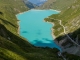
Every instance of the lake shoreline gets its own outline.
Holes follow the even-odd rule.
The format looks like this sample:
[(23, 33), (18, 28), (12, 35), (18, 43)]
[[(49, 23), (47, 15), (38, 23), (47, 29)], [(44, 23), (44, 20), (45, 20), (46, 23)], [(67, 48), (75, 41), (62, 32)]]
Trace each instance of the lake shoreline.
[(18, 34), (20, 34), (20, 24), (19, 26), (20, 22), (21, 21), (17, 21), (18, 27)]
[[(42, 9), (44, 10), (36, 9), (30, 9), (30, 10), (41, 11), (46, 10), (50, 10), (55, 11), (60, 13), (61, 11), (50, 9)], [(16, 14), (16, 18), (17, 16), (17, 15), (25, 13), (29, 11), (29, 10), (27, 11)]]
[[(57, 38), (56, 37), (53, 32), (53, 29), (53, 27), (52, 29), (51, 27), (51, 31), (52, 33), (51, 34), (53, 39)], [(47, 21), (47, 23), (53, 24), (52, 25), (52, 27), (54, 26), (54, 23), (50, 22)], [(46, 22), (45, 19), (44, 22)]]
[[(20, 20), (16, 19), (19, 21), (17, 21), (18, 27), (18, 34), (20, 34)], [(56, 37), (53, 32), (53, 29), (54, 28), (51, 28), (51, 32), (52, 32), (51, 34), (53, 39), (53, 41)], [(54, 23), (50, 22), (47, 21), (47, 22), (44, 20), (44, 22), (49, 23), (52, 24), (52, 27), (54, 26)]]
[[(49, 29), (50, 30), (50, 36), (52, 39), (49, 40), (51, 40), (54, 41), (54, 40), (57, 37), (54, 35), (54, 33), (53, 33), (54, 29), (52, 28), (54, 26), (54, 23), (51, 22), (47, 22), (50, 23), (51, 26)], [(36, 10), (36, 9), (31, 9), (31, 11), (30, 10), (29, 11), (25, 11), (25, 12), (20, 13), (15, 16), (18, 17), (19, 14), (23, 14), (27, 12), (35, 12), (35, 11), (40, 11), (41, 12), (41, 11), (46, 11), (46, 10)], [(19, 18), (17, 18), (18, 21), (17, 21), (17, 24), (18, 24), (18, 33), (20, 35), (20, 21)], [(47, 23), (44, 19), (50, 16), (49, 15), (43, 19), (44, 22)], [(55, 12), (59, 13), (59, 11), (56, 10), (53, 10)], [(52, 11), (52, 9), (48, 9), (49, 10)], [(46, 38), (49, 38), (49, 37), (46, 37)], [(47, 33), (45, 32), (46, 35)], [(34, 10), (32, 11), (32, 10)], [(51, 13), (52, 14), (52, 13)], [(54, 13), (53, 13), (54, 14)], [(26, 16), (26, 15), (25, 15)], [(49, 35), (49, 34), (48, 34)], [(45, 41), (45, 40), (44, 40)], [(45, 43), (46, 43), (46, 42)], [(54, 46), (55, 46), (55, 45)]]
[[(53, 10), (53, 11), (62, 12), (57, 10), (53, 10), (53, 9), (42, 9), (42, 10), (39, 9), (31, 9), (31, 10), (36, 10), (36, 11), (43, 11), (43, 10)], [(20, 20), (19, 21), (17, 21), (17, 24), (18, 24), (18, 34), (20, 34)], [(52, 34), (52, 37), (55, 39), (56, 38), (55, 35), (53, 34), (53, 28), (51, 28), (51, 31), (52, 31), (51, 35)], [(16, 14), (16, 19), (18, 14), (19, 15), (19, 14), (23, 14), (29, 11), (30, 10), (26, 11)], [(51, 22), (48, 22), (48, 23), (51, 23), (53, 25), (55, 24)], [(46, 18), (47, 18), (47, 17)], [(18, 19), (17, 19), (18, 20)], [(46, 22), (46, 21), (45, 22)]]
[[(16, 14), (17, 21), (18, 29), (17, 30), (17, 34), (20, 35), (20, 21), (17, 17), (17, 16)], [(19, 12), (19, 14), (20, 14), (20, 13)]]

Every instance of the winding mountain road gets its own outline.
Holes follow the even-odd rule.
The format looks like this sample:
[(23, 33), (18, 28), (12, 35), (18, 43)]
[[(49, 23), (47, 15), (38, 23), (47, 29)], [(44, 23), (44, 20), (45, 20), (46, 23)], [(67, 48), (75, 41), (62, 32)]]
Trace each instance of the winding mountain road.
[(57, 19), (51, 18), (50, 19), (58, 20), (60, 25), (62, 26), (64, 30), (64, 34), (75, 44), (78, 46), (80, 46), (80, 45), (75, 42), (66, 32), (65, 27), (62, 23), (62, 21)]
[(75, 44), (78, 46), (80, 46), (80, 45), (75, 42), (66, 32), (64, 25), (63, 25), (61, 20), (59, 20), (60, 22), (61, 27), (62, 26), (64, 30), (64, 34)]

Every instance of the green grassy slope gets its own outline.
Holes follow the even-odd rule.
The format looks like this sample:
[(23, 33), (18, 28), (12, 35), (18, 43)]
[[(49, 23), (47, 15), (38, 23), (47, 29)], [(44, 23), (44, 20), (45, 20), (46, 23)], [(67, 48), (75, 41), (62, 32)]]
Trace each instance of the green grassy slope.
[[(58, 41), (58, 44), (62, 47), (64, 47), (62, 49), (70, 53), (71, 54), (75, 54), (80, 56), (79, 52), (80, 54), (80, 50), (77, 48), (75, 48), (75, 51), (71, 52), (70, 51), (72, 50), (75, 45), (76, 47), (76, 44), (71, 41), (71, 39), (79, 45), (80, 45), (80, 40), (79, 39), (80, 35), (79, 37), (80, 33), (80, 0), (75, 0), (74, 3), (70, 2), (68, 2), (72, 4), (67, 7), (62, 9), (59, 9), (62, 11), (58, 14), (52, 15), (48, 18), (47, 18), (44, 20), (50, 22), (54, 23), (53, 32), (53, 33), (56, 37), (55, 42), (57, 43)], [(63, 4), (63, 6), (60, 7), (62, 7), (66, 6), (65, 5), (64, 6), (65, 2), (61, 4)], [(68, 49), (71, 48), (72, 48), (72, 49)], [(58, 1), (57, 3), (59, 3)], [(57, 4), (56, 6), (58, 6)], [(77, 50), (79, 51), (76, 51)]]
[[(16, 33), (17, 31), (18, 26), (17, 25), (17, 20), (15, 14), (20, 13), (20, 12), (28, 10), (28, 9), (21, 0), (5, 0), (7, 1), (3, 0), (0, 0), (0, 12), (4, 13), (1, 15), (0, 13), (0, 23), (5, 25), (8, 29), (9, 30), (12, 32)], [(13, 25), (13, 23), (14, 23), (14, 24)], [(11, 28), (10, 29), (10, 27), (11, 27)]]
[[(80, 24), (79, 26), (80, 22), (79, 17), (80, 19), (80, 12), (79, 14), (80, 8), (80, 3), (79, 5), (80, 1), (78, 0), (76, 0), (74, 3), (67, 8), (61, 12), (60, 13), (60, 14), (50, 16), (50, 18), (44, 19), (47, 21), (54, 22), (55, 26), (53, 27), (54, 29), (54, 34), (55, 36), (59, 36), (59, 35), (63, 34), (63, 30), (61, 26), (62, 25), (60, 25), (58, 20), (61, 20), (63, 25), (64, 25), (67, 33), (70, 33), (78, 29), (79, 27), (80, 29)], [(51, 19), (52, 18), (54, 19)], [(57, 19), (57, 20), (56, 21), (56, 19)]]
[(49, 0), (43, 4), (43, 5), (37, 8), (42, 9), (51, 9), (60, 10), (60, 11), (65, 9), (67, 9), (65, 8), (69, 6), (73, 3), (75, 2), (72, 0)]

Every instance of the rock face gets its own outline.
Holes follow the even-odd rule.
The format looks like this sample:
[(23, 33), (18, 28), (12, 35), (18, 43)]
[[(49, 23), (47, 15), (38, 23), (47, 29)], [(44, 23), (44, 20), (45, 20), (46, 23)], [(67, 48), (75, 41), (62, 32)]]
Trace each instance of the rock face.
[(27, 0), (30, 1), (32, 3), (37, 5), (38, 6), (39, 6), (45, 3), (47, 0)]
[(33, 8), (37, 7), (45, 3), (47, 0), (23, 0), (23, 1), (26, 5), (26, 6), (30, 8), (30, 9)]
[[(67, 52), (67, 53), (76, 55), (80, 56), (80, 46), (78, 45), (76, 45), (73, 43), (72, 42), (69, 38), (65, 37), (59, 41), (55, 40), (55, 41), (57, 44), (58, 45), (61, 47), (62, 51), (63, 52)], [(76, 41), (75, 42), (78, 44)]]
[(32, 3), (27, 0), (23, 0), (23, 1), (26, 5), (26, 6), (30, 8), (30, 9), (33, 8), (37, 7), (38, 6)]

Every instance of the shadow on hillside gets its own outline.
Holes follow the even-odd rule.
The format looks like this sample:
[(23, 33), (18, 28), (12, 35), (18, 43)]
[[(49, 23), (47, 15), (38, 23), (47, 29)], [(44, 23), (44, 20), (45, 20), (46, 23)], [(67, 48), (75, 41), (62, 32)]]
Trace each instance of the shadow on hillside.
[[(4, 33), (0, 33), (0, 36), (4, 38), (2, 40), (4, 40), (4, 39), (8, 41), (10, 41), (20, 47), (20, 49), (28, 53), (30, 52), (30, 53), (35, 51), (39, 51), (34, 49), (34, 46), (31, 45), (28, 41), (23, 39), (24, 39), (14, 34), (7, 30), (4, 25), (0, 24), (0, 29), (1, 31), (0, 32), (2, 32), (3, 31)], [(4, 42), (1, 42), (1, 38), (0, 38), (0, 47), (13, 51), (13, 52), (17, 53), (18, 55), (23, 55), (23, 56), (26, 56), (26, 54), (25, 53), (20, 52), (17, 49), (14, 49), (12, 46), (9, 47), (9, 46), (7, 46), (7, 45), (5, 46), (5, 43)], [(73, 39), (75, 40), (75, 37), (77, 37), (77, 35), (79, 35), (80, 34), (80, 28), (75, 31), (72, 33), (67, 34)], [(50, 43), (43, 43), (43, 42), (35, 40), (36, 41), (36, 44), (35, 45), (40, 45), (41, 46), (42, 45), (46, 46), (46, 45), (52, 46), (53, 47), (54, 44), (53, 43), (52, 41), (49, 41)], [(63, 36), (61, 36), (55, 39), (60, 39), (61, 40), (63, 37), (66, 37), (66, 35)], [(5, 37), (7, 35), (7, 37)], [(2, 30), (1, 29), (2, 29)], [(74, 34), (75, 34), (75, 35)], [(4, 36), (5, 35), (5, 36)], [(10, 42), (9, 43), (10, 43)]]
[[(55, 41), (46, 39), (45, 42), (45, 43), (41, 41), (37, 40), (34, 40), (35, 44), (33, 45), (37, 46), (46, 47), (51, 47), (51, 48), (55, 47), (59, 49), (60, 50), (61, 50), (59, 46), (57, 45), (60, 44), (63, 46), (66, 46), (68, 44), (72, 44), (69, 46), (73, 46), (74, 44), (66, 35), (69, 35), (71, 38), (72, 39), (77, 43), (76, 40), (76, 38), (78, 38), (78, 44), (80, 44), (80, 38), (79, 40), (80, 34), (80, 28), (75, 31), (71, 33), (68, 33), (68, 34), (60, 36), (53, 40), (55, 40)], [(62, 42), (61, 40), (64, 40), (65, 38), (66, 42)], [(55, 43), (56, 41), (57, 39), (58, 43), (57, 44)], [(48, 42), (50, 43), (46, 43), (46, 41)], [(77, 36), (78, 36), (79, 37), (77, 37)]]
[(0, 19), (3, 23), (12, 25), (12, 26), (16, 27), (16, 26), (6, 20), (5, 20), (1, 18)]
[(3, 15), (3, 12), (0, 12), (1, 15)]
[[(26, 56), (26, 53), (28, 53), (36, 50), (34, 50), (34, 46), (31, 45), (28, 41), (20, 37), (20, 36), (18, 36), (18, 35), (14, 34), (8, 30), (7, 30), (4, 25), (0, 24), (0, 47), (4, 48), (5, 49), (9, 50), (19, 55)], [(15, 46), (18, 46), (18, 48), (15, 47)], [(26, 52), (25, 54), (24, 52)], [(8, 40), (6, 41), (6, 40)], [(21, 49), (19, 50), (19, 49)], [(2, 32), (2, 33), (1, 33)], [(5, 42), (5, 43), (4, 43)], [(10, 44), (11, 44), (11, 45)], [(13, 46), (12, 46), (13, 45)], [(18, 48), (19, 48), (19, 49)]]
[[(12, 33), (6, 29), (4, 25), (0, 24), (0, 36), (1, 36), (6, 39), (14, 43), (22, 48), (22, 49), (26, 51), (27, 49), (28, 48), (33, 46), (31, 45), (30, 44), (27, 40), (25, 40), (17, 35)], [(1, 32), (2, 32), (2, 33), (1, 34)]]
[[(71, 46), (76, 45), (69, 39), (71, 38), (73, 40), (78, 44), (80, 45), (80, 28), (75, 31), (71, 33), (68, 33), (68, 34), (60, 36), (55, 39), (55, 40), (59, 41), (56, 43), (63, 45), (61, 46), (66, 46), (67, 44), (71, 44)], [(62, 42), (61, 40), (66, 40), (66, 42)], [(70, 38), (67, 37), (66, 35), (69, 35)]]
[[(56, 53), (58, 51), (57, 49), (54, 49), (54, 52), (53, 49), (51, 49), (46, 47), (42, 49), (42, 48), (38, 48), (33, 46), (33, 45), (30, 44), (27, 40), (25, 40), (24, 39), (14, 34), (7, 30), (4, 25), (0, 24), (0, 29), (1, 31), (0, 32), (4, 32), (4, 33), (0, 33), (0, 47), (3, 48), (13, 52), (19, 55), (22, 55), (24, 58), (28, 58), (30, 55), (28, 55), (28, 53), (31, 53), (34, 54), (34, 53), (40, 53), (40, 54), (44, 54), (40, 52), (42, 52), (47, 49), (47, 51), (49, 51), (50, 54), (52, 52)], [(18, 50), (18, 48), (16, 48), (16, 46), (19, 46), (20, 50)], [(4, 54), (4, 53), (0, 52), (0, 54)], [(6, 38), (5, 36), (7, 36)], [(52, 57), (53, 55), (51, 55)], [(4, 56), (4, 55), (1, 55)], [(4, 35), (6, 35), (4, 36)], [(10, 44), (12, 44), (10, 45)], [(14, 45), (14, 44), (16, 44)], [(57, 56), (57, 54), (56, 55)], [(37, 43), (38, 44), (38, 43)], [(12, 46), (13, 45), (13, 46)], [(50, 50), (50, 51), (49, 50)], [(7, 51), (6, 52), (7, 52)], [(55, 51), (56, 51), (56, 52)], [(44, 52), (45, 53), (45, 52)], [(27, 53), (27, 54), (26, 54)], [(47, 53), (46, 53), (47, 54)], [(34, 57), (34, 56), (33, 57)]]

